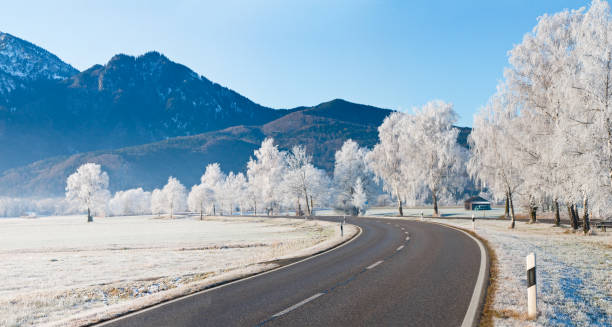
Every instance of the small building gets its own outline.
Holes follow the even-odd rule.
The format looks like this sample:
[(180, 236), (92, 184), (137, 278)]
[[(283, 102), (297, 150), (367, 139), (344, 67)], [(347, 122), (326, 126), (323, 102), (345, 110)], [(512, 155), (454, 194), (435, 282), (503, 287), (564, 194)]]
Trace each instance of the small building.
[(485, 199), (479, 196), (474, 196), (464, 201), (464, 204), (465, 210), (473, 210), (477, 211), (482, 210), (491, 210), (491, 203)]

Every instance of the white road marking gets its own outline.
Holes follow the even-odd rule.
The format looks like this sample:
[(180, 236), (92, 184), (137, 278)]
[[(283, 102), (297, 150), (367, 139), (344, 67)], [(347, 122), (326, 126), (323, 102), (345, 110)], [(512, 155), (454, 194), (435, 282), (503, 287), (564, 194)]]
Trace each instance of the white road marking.
[(396, 250), (397, 251), (399, 251), (403, 249), (404, 247), (404, 245), (399, 246)]
[(383, 260), (381, 260), (367, 267), (366, 269), (368, 269), (368, 270), (373, 268), (382, 263), (383, 263)]
[(408, 232), (407, 231), (403, 232), (407, 235), (408, 235)]
[(323, 293), (318, 293), (314, 295), (290, 307), (284, 310), (273, 315), (272, 317), (278, 317), (283, 315), (289, 312), (294, 310), (299, 307), (325, 294)]
[(404, 230), (403, 226), (401, 229), (402, 230)]
[(405, 240), (408, 241), (410, 238), (408, 235)]

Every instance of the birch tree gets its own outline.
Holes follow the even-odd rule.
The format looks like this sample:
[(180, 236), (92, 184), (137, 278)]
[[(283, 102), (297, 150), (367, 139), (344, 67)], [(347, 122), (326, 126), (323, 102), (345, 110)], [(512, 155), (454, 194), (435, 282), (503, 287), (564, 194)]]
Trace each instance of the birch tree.
[(403, 144), (404, 154), (408, 155), (408, 151), (413, 150), (412, 164), (404, 166), (403, 174), (412, 176), (416, 183), (421, 185), (429, 191), (433, 205), (434, 215), (439, 216), (438, 202), (442, 195), (452, 197), (457, 189), (462, 190), (462, 181), (459, 177), (464, 166), (465, 155), (462, 148), (457, 144), (457, 136), (460, 131), (452, 126), (458, 118), (451, 104), (436, 100), (428, 103), (415, 111), (414, 117), (406, 117), (404, 131), (401, 135), (400, 140)]
[(513, 134), (513, 126), (517, 121), (518, 114), (516, 104), (513, 100), (514, 99), (502, 85), (499, 89), (497, 94), (490, 99), (488, 104), (474, 117), (474, 124), (472, 132), (469, 137), (469, 141), (472, 154), (468, 163), (468, 171), (473, 178), (480, 182), (482, 186), (488, 188), (498, 200), (507, 197), (509, 203), (511, 219), (510, 228), (514, 228), (516, 219), (513, 200), (515, 193), (522, 184), (520, 157), (515, 154), (519, 144)]

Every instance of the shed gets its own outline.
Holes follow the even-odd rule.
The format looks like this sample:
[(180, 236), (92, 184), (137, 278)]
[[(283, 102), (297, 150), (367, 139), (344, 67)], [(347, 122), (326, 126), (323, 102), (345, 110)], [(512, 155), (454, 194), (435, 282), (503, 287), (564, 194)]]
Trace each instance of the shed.
[(474, 196), (464, 201), (464, 204), (465, 210), (491, 210), (491, 203), (487, 200), (479, 196)]

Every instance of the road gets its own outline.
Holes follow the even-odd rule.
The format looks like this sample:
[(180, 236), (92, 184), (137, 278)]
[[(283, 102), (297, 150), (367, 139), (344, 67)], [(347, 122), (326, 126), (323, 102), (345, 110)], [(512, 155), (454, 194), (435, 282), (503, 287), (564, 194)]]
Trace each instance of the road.
[[(147, 309), (104, 324), (104, 326), (461, 326), (472, 297), (481, 265), (480, 248), (474, 240), (462, 232), (438, 225), (418, 221), (360, 218), (352, 218), (348, 222), (362, 227), (362, 234), (343, 246), (315, 257), (272, 272), (212, 289)], [(339, 219), (326, 217), (321, 219), (335, 220)]]

